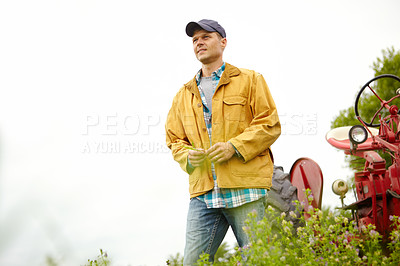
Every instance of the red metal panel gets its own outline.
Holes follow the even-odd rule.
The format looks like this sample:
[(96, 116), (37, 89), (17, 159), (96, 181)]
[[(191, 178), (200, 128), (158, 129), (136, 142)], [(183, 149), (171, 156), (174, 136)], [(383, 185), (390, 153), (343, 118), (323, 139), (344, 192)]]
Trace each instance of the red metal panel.
[(308, 208), (308, 200), (305, 193), (305, 189), (310, 189), (312, 194), (313, 198), (311, 203), (314, 208), (321, 208), (323, 187), (323, 177), (322, 172), (319, 166), (316, 162), (311, 159), (307, 158), (299, 158), (293, 165), (290, 171), (291, 181), (292, 184), (297, 187), (298, 191), (297, 190), (299, 201), (303, 203), (307, 212)]

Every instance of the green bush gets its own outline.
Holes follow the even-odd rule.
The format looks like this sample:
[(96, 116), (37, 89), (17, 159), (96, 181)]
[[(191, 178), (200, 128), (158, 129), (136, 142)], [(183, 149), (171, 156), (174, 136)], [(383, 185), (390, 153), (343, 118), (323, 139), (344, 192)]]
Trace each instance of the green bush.
[[(293, 224), (288, 218), (287, 214), (295, 218), (296, 213), (278, 214), (272, 207), (268, 207), (264, 219), (256, 221), (256, 213), (250, 213), (245, 229), (250, 239), (249, 245), (242, 248), (237, 248), (237, 251), (225, 265), (400, 265), (400, 222), (399, 217), (391, 216), (393, 229), (390, 235), (387, 245), (382, 244), (382, 237), (372, 225), (358, 229), (356, 222), (352, 220), (350, 214), (341, 210), (335, 212), (309, 208), (308, 213), (311, 217), (306, 220), (302, 217), (295, 219), (301, 219), (303, 226), (294, 229)], [(210, 265), (205, 254), (198, 262), (199, 265)]]

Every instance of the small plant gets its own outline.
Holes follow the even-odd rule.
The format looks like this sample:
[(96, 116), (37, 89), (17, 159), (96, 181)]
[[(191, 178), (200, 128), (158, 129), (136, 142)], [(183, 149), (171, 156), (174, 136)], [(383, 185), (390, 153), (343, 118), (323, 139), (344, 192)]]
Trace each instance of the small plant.
[(389, 237), (389, 241), (390, 241), (387, 246), (389, 250), (391, 253), (389, 259), (390, 263), (395, 264), (395, 263), (399, 264), (400, 260), (400, 218), (397, 216), (390, 216), (389, 219), (393, 222), (392, 225), (393, 229), (390, 234)]
[(166, 262), (167, 265), (176, 266), (184, 265), (183, 264), (183, 255), (182, 257), (180, 253), (178, 253), (174, 256), (170, 255)]
[(110, 266), (110, 260), (108, 258), (108, 254), (101, 249), (100, 250), (100, 255), (97, 256), (97, 259), (93, 260), (88, 259), (88, 263), (84, 265), (86, 266)]

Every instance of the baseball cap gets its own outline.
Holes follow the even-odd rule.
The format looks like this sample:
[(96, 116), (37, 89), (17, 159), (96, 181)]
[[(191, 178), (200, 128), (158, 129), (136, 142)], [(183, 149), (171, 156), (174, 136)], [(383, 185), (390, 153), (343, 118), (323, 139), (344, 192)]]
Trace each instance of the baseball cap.
[(207, 19), (203, 19), (198, 22), (189, 22), (186, 27), (186, 33), (189, 37), (193, 37), (194, 31), (200, 28), (210, 32), (218, 32), (225, 39), (226, 35), (224, 28), (216, 21)]

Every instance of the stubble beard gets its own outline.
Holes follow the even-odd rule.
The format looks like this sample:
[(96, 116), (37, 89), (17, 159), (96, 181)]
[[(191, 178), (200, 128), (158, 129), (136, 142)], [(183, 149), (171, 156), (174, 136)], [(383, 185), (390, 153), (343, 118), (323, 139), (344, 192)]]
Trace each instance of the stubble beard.
[(211, 56), (207, 55), (204, 56), (200, 55), (196, 55), (197, 59), (204, 65), (212, 63), (212, 62), (216, 59)]

